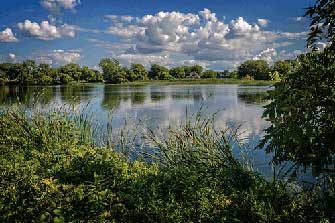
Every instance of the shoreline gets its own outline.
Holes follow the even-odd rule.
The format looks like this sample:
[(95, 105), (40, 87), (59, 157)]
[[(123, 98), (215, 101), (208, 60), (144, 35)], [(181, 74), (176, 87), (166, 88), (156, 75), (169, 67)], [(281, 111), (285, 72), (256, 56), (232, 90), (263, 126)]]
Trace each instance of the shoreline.
[(8, 83), (4, 83), (0, 86), (45, 86), (74, 85), (105, 85), (126, 86), (134, 86), (157, 85), (195, 85), (193, 84), (200, 85), (204, 85), (208, 84), (215, 85), (226, 85), (233, 84), (247, 86), (266, 86), (273, 85), (276, 81), (260, 80), (250, 80), (230, 79), (179, 79), (175, 80), (144, 80), (131, 82), (127, 82), (115, 84), (110, 83), (98, 82), (72, 82), (65, 84), (38, 85), (32, 84), (26, 84)]

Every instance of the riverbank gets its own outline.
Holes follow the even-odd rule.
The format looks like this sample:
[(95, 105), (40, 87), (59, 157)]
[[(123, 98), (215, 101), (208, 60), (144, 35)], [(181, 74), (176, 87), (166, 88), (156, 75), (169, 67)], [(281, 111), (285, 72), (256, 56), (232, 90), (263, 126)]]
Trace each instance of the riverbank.
[(128, 85), (132, 86), (141, 85), (187, 85), (206, 84), (220, 85), (229, 84), (241, 85), (250, 86), (261, 86), (272, 85), (276, 82), (272, 81), (258, 80), (251, 80), (231, 79), (178, 79), (174, 80), (145, 80), (141, 81), (129, 82), (118, 84), (116, 85)]
[[(231, 84), (247, 86), (265, 86), (272, 85), (276, 82), (274, 81), (262, 80), (252, 80), (232, 79), (176, 79), (172, 80), (142, 80), (131, 82), (126, 82), (117, 84), (113, 84), (100, 82), (70, 82), (63, 85), (90, 85), (95, 84), (93, 85), (99, 84), (103, 85), (103, 84), (123, 86), (133, 86), (156, 85), (206, 85), (204, 84), (218, 85)], [(6, 82), (8, 83), (4, 83), (1, 85), (20, 85), (18, 82)], [(27, 84), (23, 84), (21, 85), (33, 86), (54, 86), (52, 85), (43, 85)], [(62, 85), (60, 84), (54, 84), (57, 85)]]

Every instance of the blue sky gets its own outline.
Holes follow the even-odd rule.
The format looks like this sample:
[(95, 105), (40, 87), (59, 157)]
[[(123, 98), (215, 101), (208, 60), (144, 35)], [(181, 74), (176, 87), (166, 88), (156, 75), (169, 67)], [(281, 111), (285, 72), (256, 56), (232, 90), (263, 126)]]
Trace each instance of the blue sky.
[(305, 40), (309, 25), (308, 19), (300, 17), (304, 14), (304, 9), (312, 4), (312, 0), (193, 0), (164, 0), (159, 1), (143, 0), (129, 0), (125, 1), (109, 0), (6, 0), (1, 2), (0, 13), (0, 62), (19, 62), (25, 59), (33, 59), (40, 63), (50, 63), (53, 67), (73, 62), (92, 67), (96, 67), (100, 59), (106, 57), (115, 57), (124, 65), (131, 63), (142, 63), (148, 66), (153, 63), (169, 66), (200, 64), (209, 69), (233, 69), (246, 59), (264, 59), (271, 63), (277, 60), (291, 58), (305, 51)]

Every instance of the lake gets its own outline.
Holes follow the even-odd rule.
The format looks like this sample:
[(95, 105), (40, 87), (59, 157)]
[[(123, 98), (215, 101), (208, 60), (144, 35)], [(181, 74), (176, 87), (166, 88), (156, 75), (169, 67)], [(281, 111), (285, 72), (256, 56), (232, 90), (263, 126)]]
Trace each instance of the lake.
[[(19, 101), (29, 107), (39, 104), (44, 108), (49, 109), (60, 107), (72, 107), (79, 111), (93, 114), (97, 122), (103, 125), (110, 121), (112, 115), (112, 126), (117, 129), (123, 126), (126, 119), (128, 123), (140, 121), (142, 127), (153, 129), (157, 128), (164, 129), (170, 126), (176, 126), (185, 121), (186, 117), (191, 115), (201, 110), (204, 115), (209, 117), (217, 112), (215, 120), (216, 126), (222, 128), (230, 127), (235, 128), (239, 126), (240, 137), (252, 147), (256, 146), (264, 129), (268, 124), (265, 120), (261, 118), (264, 106), (267, 102), (263, 99), (267, 91), (272, 88), (269, 86), (249, 86), (227, 85), (173, 85), (161, 86), (157, 85), (135, 86), (125, 86), (94, 84), (84, 85), (48, 86), (44, 87), (36, 86), (18, 87), (20, 86), (0, 86), (0, 98), (1, 108), (5, 108)], [(254, 160), (254, 166), (259, 170), (266, 175), (271, 175), (271, 169), (268, 164), (269, 160), (269, 156), (262, 151), (251, 150), (250, 155)]]

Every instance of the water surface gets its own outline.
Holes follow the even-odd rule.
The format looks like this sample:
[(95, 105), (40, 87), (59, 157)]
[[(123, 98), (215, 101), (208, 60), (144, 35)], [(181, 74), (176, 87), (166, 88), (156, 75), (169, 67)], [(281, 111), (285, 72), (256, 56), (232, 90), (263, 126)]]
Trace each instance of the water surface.
[[(2, 108), (17, 102), (18, 101), (32, 107), (37, 100), (45, 108), (63, 107), (71, 106), (82, 112), (88, 112), (93, 113), (98, 122), (103, 125), (111, 120), (111, 112), (112, 114), (112, 124), (114, 128), (122, 127), (126, 119), (129, 123), (133, 120), (141, 120), (142, 126), (153, 129), (158, 128), (164, 129), (170, 126), (175, 126), (185, 121), (186, 117), (197, 112), (202, 108), (202, 112), (205, 116), (209, 116), (221, 110), (216, 116), (215, 123), (217, 127), (223, 128), (230, 127), (234, 128), (240, 125), (240, 137), (246, 139), (251, 146), (256, 145), (262, 135), (263, 130), (268, 124), (262, 117), (263, 107), (267, 102), (263, 99), (267, 91), (272, 88), (269, 86), (249, 86), (227, 85), (183, 85), (161, 86), (156, 85), (140, 86), (93, 85), (87, 85), (46, 86), (48, 87), (32, 86), (22, 87), (16, 86), (0, 86), (0, 104)], [(252, 155), (255, 161), (255, 166), (261, 171), (265, 173), (271, 173), (268, 165), (269, 157), (261, 151), (251, 151)]]

